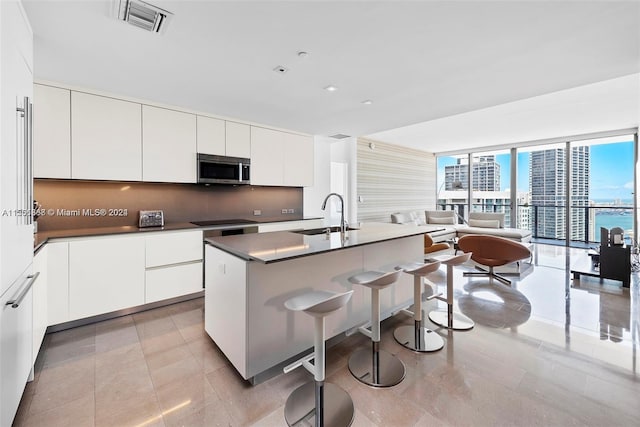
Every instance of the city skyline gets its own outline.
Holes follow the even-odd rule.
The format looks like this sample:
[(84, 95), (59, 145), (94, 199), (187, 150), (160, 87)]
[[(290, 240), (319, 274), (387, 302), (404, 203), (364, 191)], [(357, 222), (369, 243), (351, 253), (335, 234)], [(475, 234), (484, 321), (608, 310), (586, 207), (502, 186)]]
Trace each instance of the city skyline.
[[(629, 202), (633, 199), (633, 140), (614, 143), (590, 145), (590, 190), (589, 199), (593, 201), (612, 201), (618, 199)], [(518, 152), (518, 168), (517, 187), (518, 191), (529, 192), (529, 166), (530, 152)], [(496, 162), (500, 164), (500, 190), (505, 191), (510, 189), (510, 153), (495, 154)], [(456, 157), (439, 157), (437, 166), (438, 182), (439, 188), (444, 181), (445, 166), (457, 164)], [(547, 148), (541, 145), (540, 150), (544, 150)]]

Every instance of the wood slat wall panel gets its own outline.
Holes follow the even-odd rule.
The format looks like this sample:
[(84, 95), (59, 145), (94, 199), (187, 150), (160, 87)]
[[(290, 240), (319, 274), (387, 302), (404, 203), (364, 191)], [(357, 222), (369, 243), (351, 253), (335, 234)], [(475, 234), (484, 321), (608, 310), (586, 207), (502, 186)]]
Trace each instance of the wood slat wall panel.
[[(358, 203), (358, 221), (369, 221), (390, 222), (391, 213), (411, 210), (422, 211), (435, 208), (436, 176), (436, 159), (435, 154), (358, 137), (357, 146), (357, 195), (364, 200)], [(373, 150), (369, 144), (374, 144)]]

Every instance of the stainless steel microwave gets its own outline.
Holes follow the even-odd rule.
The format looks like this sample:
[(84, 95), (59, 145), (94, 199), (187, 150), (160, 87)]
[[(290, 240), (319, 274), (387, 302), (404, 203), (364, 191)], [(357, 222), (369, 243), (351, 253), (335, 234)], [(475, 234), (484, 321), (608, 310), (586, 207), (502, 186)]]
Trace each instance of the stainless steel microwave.
[(198, 154), (197, 159), (197, 163), (198, 183), (211, 184), (250, 184), (250, 159), (233, 157), (202, 154)]

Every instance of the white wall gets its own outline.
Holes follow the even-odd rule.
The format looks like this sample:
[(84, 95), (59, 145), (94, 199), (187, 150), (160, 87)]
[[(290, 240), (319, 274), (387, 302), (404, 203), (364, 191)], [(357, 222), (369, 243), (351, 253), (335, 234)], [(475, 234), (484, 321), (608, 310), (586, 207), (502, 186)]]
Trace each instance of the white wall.
[[(327, 225), (337, 225), (339, 218), (334, 209), (321, 210), (321, 206), (326, 196), (332, 192), (332, 182), (336, 178), (331, 176), (331, 166), (332, 162), (344, 164), (347, 170), (347, 190), (345, 195), (342, 191), (336, 191), (344, 197), (346, 214), (345, 219), (350, 223), (355, 223), (357, 216), (356, 194), (357, 186), (357, 173), (356, 150), (357, 138), (347, 138), (342, 140), (316, 135), (314, 139), (314, 185), (310, 187), (305, 187), (303, 195), (304, 217), (323, 217)], [(338, 199), (332, 198), (332, 203)], [(334, 210), (332, 218), (331, 210)]]
[(321, 211), (321, 206), (324, 199), (330, 192), (330, 186), (331, 178), (330, 169), (331, 155), (330, 150), (333, 139), (321, 136), (314, 136), (314, 186), (303, 188), (303, 209), (305, 217), (325, 217), (325, 212)]
[(345, 217), (350, 224), (355, 224), (357, 220), (357, 137), (351, 137), (340, 140), (332, 139), (331, 150), (331, 156), (330, 161), (333, 162), (343, 163), (347, 165), (348, 175), (348, 193), (346, 198), (345, 196), (346, 213)]

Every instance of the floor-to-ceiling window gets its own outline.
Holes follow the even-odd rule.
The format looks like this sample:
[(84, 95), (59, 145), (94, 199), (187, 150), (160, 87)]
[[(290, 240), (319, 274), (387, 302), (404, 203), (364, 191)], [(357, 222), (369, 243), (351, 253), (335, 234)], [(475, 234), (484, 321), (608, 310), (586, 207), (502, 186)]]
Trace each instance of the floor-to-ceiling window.
[(505, 226), (510, 227), (510, 211), (511, 207), (510, 184), (511, 167), (510, 162), (510, 150), (499, 150), (490, 152), (474, 153), (472, 157), (471, 180), (472, 191), (471, 196), (472, 203), (471, 210), (475, 212), (500, 212), (505, 213)]
[(468, 184), (469, 178), (468, 155), (463, 155), (459, 156), (439, 156), (437, 159), (437, 183), (438, 189), (436, 198), (437, 209), (442, 210), (455, 210), (461, 217), (465, 217), (468, 205), (469, 197)]
[(633, 222), (634, 160), (634, 135), (624, 135), (615, 137), (601, 138), (572, 142), (571, 147), (572, 162), (570, 184), (571, 210), (571, 240), (577, 242), (596, 242), (600, 240), (600, 227), (608, 228), (619, 227), (623, 229), (626, 237), (635, 239)]
[[(593, 134), (561, 139), (550, 140), (546, 143), (533, 146), (520, 145), (516, 148), (438, 156), (438, 209), (455, 209), (465, 217), (470, 205), (472, 211), (504, 212), (507, 226), (531, 229), (534, 239), (573, 245), (587, 245), (600, 241), (600, 228), (621, 227), (627, 240), (635, 239), (634, 207), (636, 198), (633, 193), (634, 189), (636, 160), (635, 155), (637, 140), (633, 132), (611, 132), (606, 136)], [(511, 205), (518, 210), (510, 216)]]
[(564, 240), (566, 236), (565, 221), (566, 202), (565, 179), (567, 159), (565, 155), (566, 143), (518, 148), (518, 155), (526, 157), (527, 161), (520, 173), (527, 174), (528, 178), (529, 206), (529, 222), (534, 238), (557, 240)]

